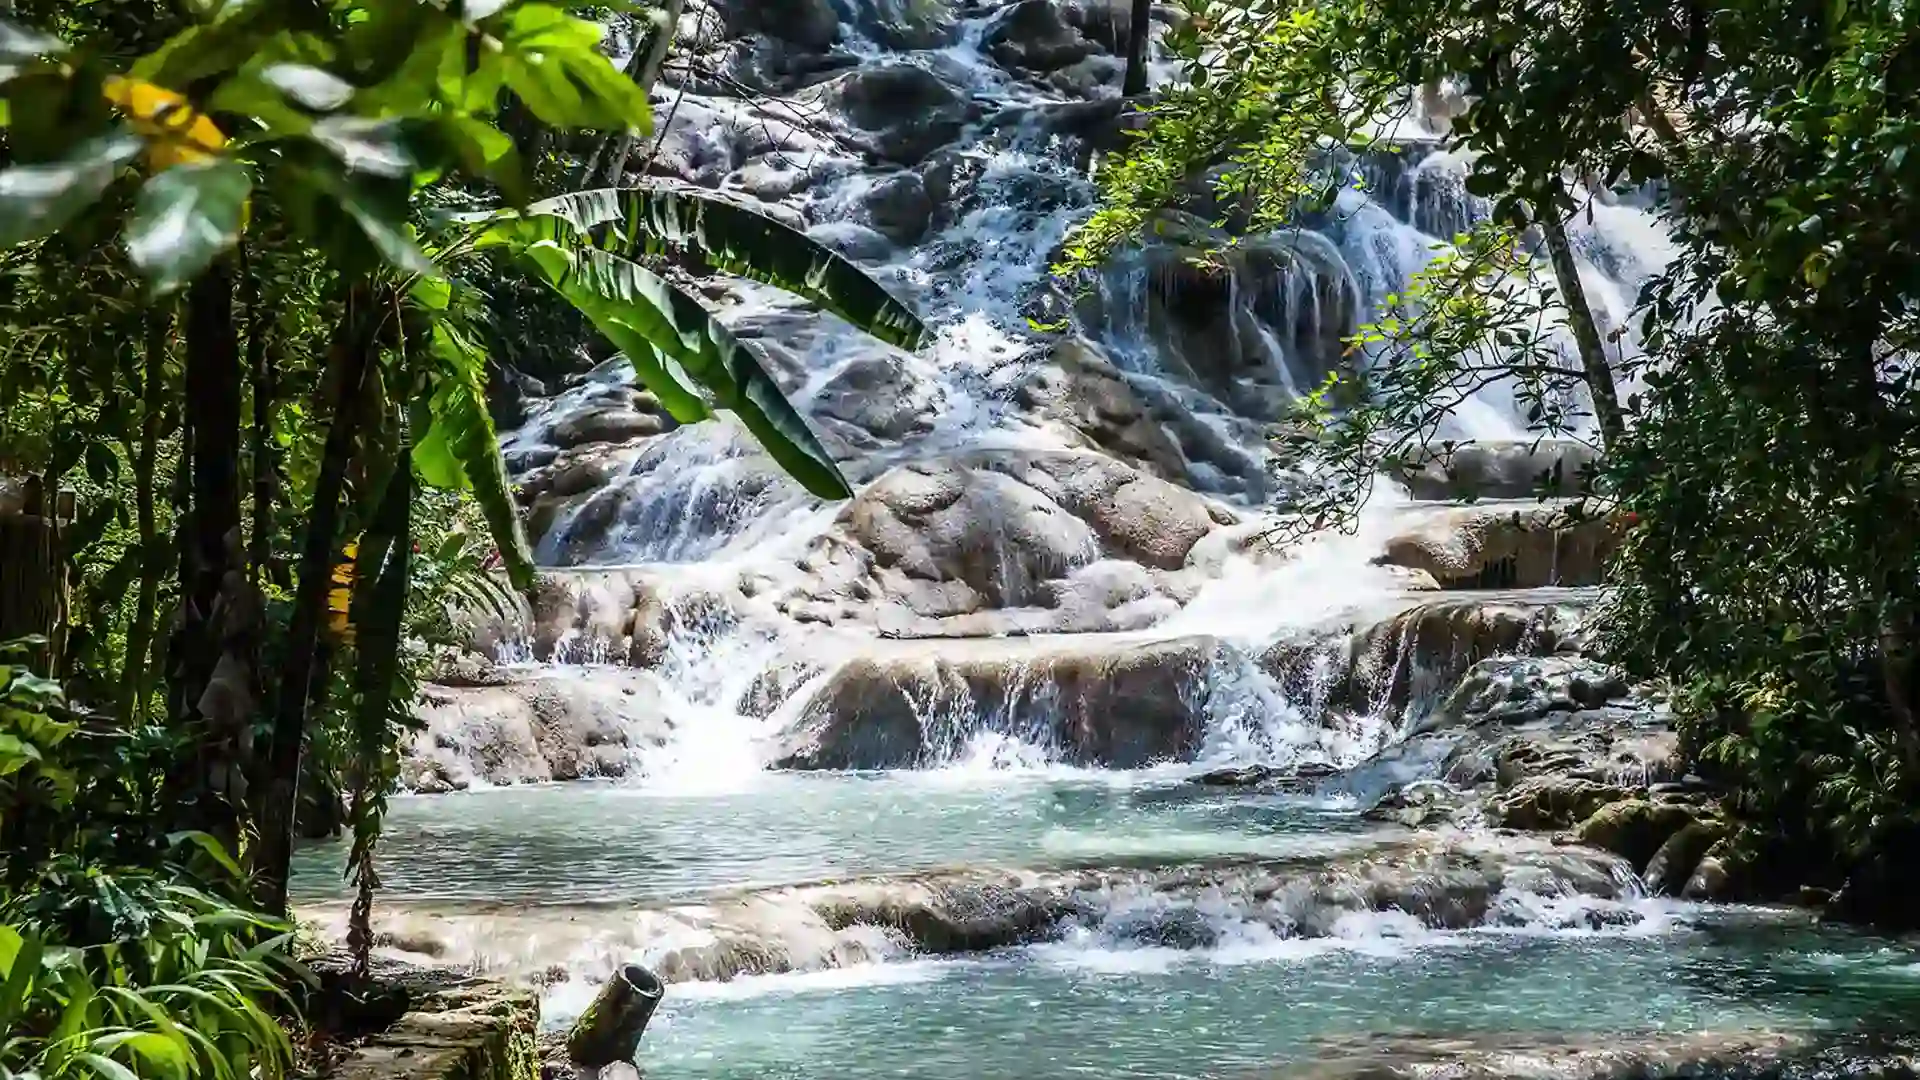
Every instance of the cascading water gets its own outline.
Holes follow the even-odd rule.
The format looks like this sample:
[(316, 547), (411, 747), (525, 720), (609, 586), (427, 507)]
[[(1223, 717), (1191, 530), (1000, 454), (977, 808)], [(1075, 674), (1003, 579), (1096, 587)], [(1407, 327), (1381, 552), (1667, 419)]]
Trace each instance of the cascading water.
[[(1096, 199), (1087, 159), (1121, 127), (1113, 7), (1102, 0), (792, 0), (763, 4), (690, 4), (645, 167), (657, 179), (708, 187), (810, 231), (910, 300), (934, 329), (930, 345), (907, 356), (761, 287), (714, 279), (704, 296), (806, 412), (859, 493), (848, 506), (823, 505), (784, 477), (730, 418), (679, 428), (614, 359), (520, 403), (527, 420), (504, 439), (549, 576), (530, 626), (484, 628), (501, 664), (423, 694), (428, 723), (406, 777), (425, 796), (396, 800), (382, 843), (384, 947), (545, 985), (548, 1023), (564, 1023), (619, 963), (647, 961), (673, 984), (641, 1056), (654, 1076), (1217, 1077), (1326, 1055), (1345, 1035), (1379, 1031), (1620, 1032), (1805, 1023), (1800, 1006), (1727, 989), (1775, 977), (1764, 943), (1807, 932), (1767, 916), (1726, 919), (1644, 893), (1645, 861), (1456, 829), (1456, 782), (1500, 751), (1443, 730), (1435, 715), (1593, 717), (1633, 753), (1659, 733), (1576, 660), (1551, 655), (1504, 684), (1474, 665), (1486, 656), (1566, 651), (1562, 589), (1542, 601), (1465, 592), (1453, 607), (1411, 587), (1560, 584), (1582, 548), (1554, 532), (1543, 551), (1502, 523), (1532, 506), (1440, 507), (1384, 485), (1353, 535), (1322, 535), (1281, 557), (1262, 549), (1266, 422), (1346, 359), (1341, 341), (1483, 214), (1437, 121), (1401, 120), (1394, 153), (1346, 163), (1359, 179), (1320, 220), (1201, 258), (1224, 234), (1194, 218), (1125, 256), (1078, 307), (1080, 333), (1049, 338), (1028, 321), (1049, 306), (1051, 257)], [(1625, 324), (1635, 293), (1673, 252), (1650, 210), (1602, 199), (1568, 226), (1602, 332)], [(1491, 386), (1451, 419), (1457, 438), (1512, 439), (1526, 426), (1510, 389)], [(344, 915), (323, 852), (308, 852), (301, 880), (308, 910), (326, 923)], [(1836, 963), (1883, 979), (1902, 962), (1829, 936)], [(597, 776), (617, 779), (446, 793), (449, 789)], [(1832, 999), (1828, 1015), (1870, 1013), (1878, 1003)]]

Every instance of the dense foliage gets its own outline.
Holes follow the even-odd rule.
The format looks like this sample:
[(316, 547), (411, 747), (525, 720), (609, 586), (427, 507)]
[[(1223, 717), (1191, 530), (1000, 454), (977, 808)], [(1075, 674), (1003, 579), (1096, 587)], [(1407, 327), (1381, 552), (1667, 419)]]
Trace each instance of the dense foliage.
[[(1105, 174), (1108, 205), (1069, 247), (1066, 270), (1083, 271), (1171, 208), (1227, 204), (1261, 230), (1308, 222), (1362, 174), (1357, 157), (1395, 151), (1380, 135), (1418, 101), (1456, 100), (1447, 142), (1469, 160), (1480, 220), (1352, 345), (1353, 364), (1279, 428), (1299, 530), (1349, 523), (1377, 476), (1410, 459), (1445, 452), (1443, 419), (1490, 381), (1513, 388), (1535, 433), (1604, 439), (1608, 457), (1575, 512), (1613, 512), (1638, 523), (1610, 571), (1615, 587), (1601, 627), (1617, 658), (1639, 674), (1671, 681), (1699, 763), (1730, 783), (1756, 888), (1835, 885), (1862, 915), (1906, 920), (1920, 823), (1920, 739), (1915, 724), (1920, 521), (1913, 513), (1919, 395), (1912, 369), (1920, 157), (1912, 154), (1920, 106), (1920, 26), (1910, 5), (1872, 0), (1808, 5), (1767, 0), (1569, 5), (1553, 0), (1490, 4), (1460, 0), (1195, 0), (1171, 42), (1191, 77), (1153, 105), (1153, 129)], [(1652, 197), (1683, 252), (1645, 291), (1631, 327), (1596, 328), (1569, 256), (1565, 222), (1611, 191)], [(1641, 349), (1616, 347), (1630, 329)]]
[[(849, 493), (835, 462), (754, 358), (682, 285), (687, 269), (719, 270), (787, 289), (898, 345), (918, 343), (919, 320), (851, 264), (794, 229), (696, 193), (656, 187), (569, 191), (556, 186), (585, 173), (616, 181), (651, 119), (647, 90), (668, 45), (673, 19), (652, 19), (623, 70), (604, 53), (602, 24), (540, 0), (445, 5), (424, 0), (293, 0), (289, 3), (19, 0), (0, 18), (0, 524), (57, 530), (62, 568), (14, 587), (60, 597), (1, 683), (0, 778), (7, 876), (0, 894), (0, 1009), (4, 1070), (188, 1075), (279, 1074), (287, 1063), (280, 936), (295, 829), (352, 832), (353, 953), (365, 965), (381, 812), (434, 650), (458, 642), (457, 611), (513, 606), (534, 575), (486, 393), (517, 353), (503, 327), (529, 309), (567, 330), (565, 349), (618, 351), (681, 423), (729, 411), (808, 489), (829, 499)], [(98, 893), (95, 915), (61, 904)]]

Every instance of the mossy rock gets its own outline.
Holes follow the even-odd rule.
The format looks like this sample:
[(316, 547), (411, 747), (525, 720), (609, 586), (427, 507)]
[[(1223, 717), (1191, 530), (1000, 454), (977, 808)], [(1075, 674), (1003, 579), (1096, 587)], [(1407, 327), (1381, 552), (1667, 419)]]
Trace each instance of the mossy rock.
[(1655, 895), (1677, 896), (1682, 893), (1709, 850), (1727, 836), (1726, 826), (1718, 820), (1695, 820), (1681, 828), (1665, 841), (1650, 859), (1642, 875), (1651, 893)]
[(538, 999), (533, 993), (485, 983), (424, 995), (391, 1028), (370, 1037), (325, 1074), (334, 1080), (539, 1080), (540, 1070), (535, 1040), (538, 1024)]
[(1488, 819), (1496, 826), (1529, 830), (1554, 830), (1568, 828), (1589, 818), (1602, 808), (1627, 798), (1629, 794), (1625, 789), (1584, 779), (1564, 776), (1538, 776), (1526, 779), (1494, 797), (1488, 804)]
[(1696, 821), (1696, 810), (1684, 805), (1636, 798), (1617, 801), (1600, 808), (1581, 822), (1575, 834), (1581, 844), (1612, 852), (1629, 862), (1637, 873), (1645, 868), (1667, 840)]

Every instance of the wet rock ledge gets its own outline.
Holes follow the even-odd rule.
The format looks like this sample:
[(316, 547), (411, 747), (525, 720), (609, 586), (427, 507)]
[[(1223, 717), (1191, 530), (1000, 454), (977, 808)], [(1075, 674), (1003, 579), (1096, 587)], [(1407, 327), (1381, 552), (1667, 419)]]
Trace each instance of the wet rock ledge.
[(310, 963), (320, 981), (308, 1004), (310, 1019), (332, 1048), (320, 1075), (328, 1080), (537, 1080), (543, 1074), (536, 1039), (539, 1017), (537, 993), (448, 970), (413, 966), (390, 960), (378, 960), (365, 984), (349, 980), (345, 957), (330, 955)]

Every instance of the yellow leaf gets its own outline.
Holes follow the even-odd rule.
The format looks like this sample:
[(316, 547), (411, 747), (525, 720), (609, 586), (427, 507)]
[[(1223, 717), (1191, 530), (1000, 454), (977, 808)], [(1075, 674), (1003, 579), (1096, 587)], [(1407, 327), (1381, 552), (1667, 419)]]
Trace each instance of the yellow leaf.
[(142, 80), (112, 75), (103, 84), (103, 94), (127, 115), (137, 132), (149, 141), (148, 162), (156, 172), (178, 164), (202, 161), (213, 157), (228, 143), (225, 135), (213, 121), (193, 108), (182, 95)]

